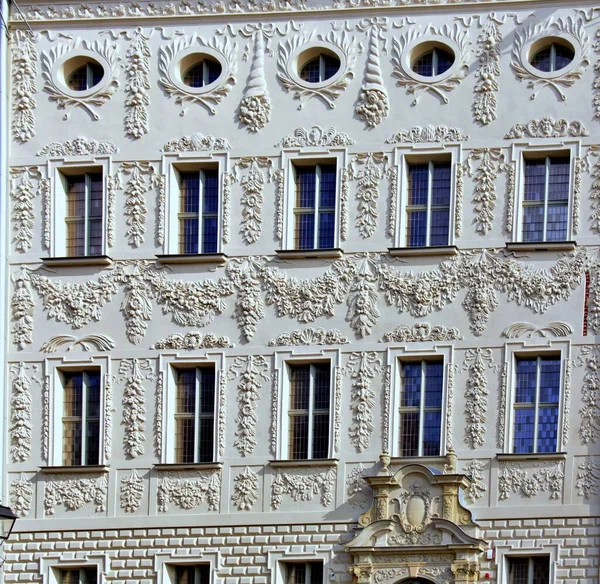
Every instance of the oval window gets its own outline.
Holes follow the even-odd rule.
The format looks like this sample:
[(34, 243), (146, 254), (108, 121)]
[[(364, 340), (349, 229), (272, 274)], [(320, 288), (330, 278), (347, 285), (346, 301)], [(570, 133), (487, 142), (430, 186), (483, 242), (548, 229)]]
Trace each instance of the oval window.
[(339, 71), (341, 64), (339, 58), (332, 53), (326, 52), (319, 52), (317, 56), (312, 56), (299, 68), (299, 77), (304, 81), (311, 83), (321, 83), (333, 77)]
[(85, 91), (91, 89), (100, 83), (104, 75), (104, 68), (98, 63), (88, 59), (85, 63), (75, 67), (68, 75), (66, 79), (67, 86), (74, 91)]
[(222, 65), (215, 59), (205, 55), (194, 55), (194, 60), (192, 65), (186, 67), (181, 76), (184, 84), (193, 88), (201, 88), (209, 85), (216, 81), (220, 76), (222, 72)]
[(553, 72), (558, 71), (568, 66), (574, 60), (574, 50), (568, 46), (554, 42), (535, 52), (531, 58), (530, 63), (536, 69), (543, 72)]
[(442, 74), (449, 70), (454, 63), (455, 57), (451, 51), (438, 47), (434, 48), (423, 53), (415, 59), (413, 61), (411, 68), (414, 73), (426, 77), (434, 77)]

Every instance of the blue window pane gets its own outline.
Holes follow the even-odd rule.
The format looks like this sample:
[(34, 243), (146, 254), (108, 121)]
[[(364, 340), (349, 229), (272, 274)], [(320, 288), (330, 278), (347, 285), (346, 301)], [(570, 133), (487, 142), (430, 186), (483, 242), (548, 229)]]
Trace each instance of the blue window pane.
[(204, 186), (203, 209), (203, 213), (208, 214), (214, 214), (218, 213), (218, 177), (216, 169), (215, 171), (204, 171)]
[(526, 207), (524, 210), (523, 237), (523, 241), (528, 242), (543, 241), (544, 211), (543, 206), (535, 206), (533, 207)]
[(414, 72), (420, 75), (430, 77), (434, 75), (433, 68), (433, 53), (432, 51), (423, 55), (417, 59), (414, 63), (412, 68)]
[(318, 249), (324, 249), (333, 248), (334, 244), (335, 222), (335, 216), (334, 212), (321, 212), (319, 215), (319, 226)]
[(525, 201), (543, 201), (545, 188), (546, 163), (545, 159), (540, 159), (538, 160), (526, 160), (525, 162), (524, 185), (525, 189), (524, 197)]
[(537, 378), (537, 359), (517, 359), (516, 376), (516, 388), (515, 403), (535, 403), (535, 399)]
[(440, 75), (444, 73), (451, 67), (454, 62), (454, 56), (447, 52), (439, 49), (435, 49), (436, 54), (437, 58), (437, 67), (436, 74)]
[(408, 205), (427, 205), (428, 190), (429, 170), (428, 164), (410, 164), (408, 171)]
[(541, 404), (558, 403), (559, 399), (560, 377), (560, 360), (557, 358), (546, 358), (541, 360), (540, 385), (539, 401)]
[(182, 246), (181, 253), (188, 254), (198, 254), (198, 222), (196, 218), (191, 219), (184, 219), (182, 223), (182, 238), (181, 244)]
[(296, 249), (313, 249), (314, 245), (315, 213), (303, 213), (296, 216), (296, 230), (295, 239)]
[(202, 253), (216, 253), (217, 251), (218, 217), (203, 217), (203, 238)]
[(315, 208), (315, 199), (316, 171), (315, 167), (300, 167), (296, 169), (296, 183), (297, 197), (296, 206), (300, 208)]
[(569, 158), (562, 157), (558, 158), (551, 158), (550, 160), (548, 186), (548, 199), (551, 201), (564, 201), (568, 200), (569, 192), (569, 186), (570, 162)]
[(321, 182), (320, 205), (323, 208), (334, 208), (336, 201), (336, 167), (331, 165), (321, 166)]
[(198, 172), (192, 173), (181, 173), (181, 200), (180, 211), (184, 213), (199, 213), (199, 205), (200, 191), (199, 187), (200, 183)]
[(539, 408), (538, 425), (537, 452), (543, 453), (548, 452), (556, 452), (558, 423), (558, 406), (553, 407), (547, 407)]
[(421, 378), (422, 374), (421, 363), (404, 363), (403, 368), (404, 380), (401, 397), (401, 407), (420, 407), (421, 387)]
[(547, 213), (547, 218), (546, 241), (563, 241), (567, 239), (568, 204), (558, 205), (553, 204), (548, 206)]
[(419, 450), (419, 412), (400, 413), (400, 426), (399, 430), (400, 440), (400, 455), (405, 457), (418, 456)]
[(423, 456), (438, 456), (440, 453), (440, 441), (441, 419), (441, 412), (437, 411), (433, 412), (424, 412), (423, 435)]
[(329, 79), (335, 75), (338, 71), (340, 67), (340, 62), (337, 58), (325, 55), (322, 55), (324, 70), (323, 80)]
[(425, 366), (426, 383), (425, 400), (425, 407), (430, 407), (441, 408), (442, 402), (443, 380), (443, 362), (428, 362)]
[(408, 245), (411, 247), (420, 247), (426, 245), (427, 223), (427, 210), (421, 211), (411, 211), (408, 216)]
[(535, 408), (521, 409), (522, 408), (515, 410), (514, 436), (513, 453), (531, 453), (533, 452)]
[(432, 210), (431, 214), (430, 237), (430, 245), (433, 246), (439, 245), (444, 246), (448, 245), (449, 237), (449, 208), (441, 210)]
[(450, 202), (451, 172), (451, 167), (450, 163), (433, 163), (432, 203), (432, 205), (438, 206), (449, 206)]

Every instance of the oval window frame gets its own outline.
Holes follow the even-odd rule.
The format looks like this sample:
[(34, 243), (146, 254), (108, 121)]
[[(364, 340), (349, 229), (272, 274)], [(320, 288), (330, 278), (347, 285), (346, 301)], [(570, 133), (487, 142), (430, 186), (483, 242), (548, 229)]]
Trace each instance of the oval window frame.
[[(442, 38), (434, 35), (425, 35), (414, 40), (407, 45), (401, 57), (401, 63), (405, 73), (414, 80), (425, 85), (434, 85), (456, 74), (460, 68), (462, 60), (462, 52), (459, 46), (451, 39), (446, 37)], [(418, 57), (431, 50), (436, 47), (438, 47), (454, 56), (454, 61), (447, 71), (441, 74), (430, 77), (421, 75), (412, 70), (412, 66), (414, 62)]]
[[(77, 99), (84, 99), (97, 93), (103, 89), (109, 82), (111, 68), (109, 63), (100, 55), (92, 51), (84, 50), (80, 50), (74, 55), (68, 53), (60, 57), (54, 65), (52, 73), (53, 81), (57, 87), (60, 87), (63, 93), (68, 96)], [(99, 82), (91, 88), (83, 91), (77, 91), (70, 88), (68, 84), (68, 77), (78, 68), (90, 60), (96, 62), (103, 70), (103, 75)], [(72, 65), (67, 64), (72, 63)]]
[[(296, 84), (303, 88), (311, 90), (318, 90), (334, 84), (344, 75), (347, 65), (347, 61), (343, 52), (335, 45), (325, 42), (313, 42), (304, 44), (295, 51), (291, 56), (287, 65), (288, 74)], [(300, 77), (300, 69), (309, 61), (323, 52), (327, 52), (333, 54), (339, 61), (340, 65), (338, 71), (331, 77), (324, 81), (316, 83), (312, 83), (304, 80)], [(311, 53), (304, 58), (301, 58), (307, 53)]]
[[(194, 95), (199, 95), (211, 92), (216, 88), (223, 84), (224, 80), (229, 76), (229, 64), (224, 61), (222, 54), (207, 47), (192, 47), (180, 52), (171, 62), (169, 68), (169, 74), (172, 81), (180, 91)], [(218, 78), (210, 84), (196, 88), (190, 86), (183, 82), (183, 77), (190, 68), (202, 60), (201, 58), (193, 58), (196, 56), (200, 57), (205, 56), (209, 57), (220, 64), (221, 68), (221, 72)]]
[[(553, 79), (562, 77), (576, 67), (581, 60), (581, 47), (578, 41), (568, 33), (556, 32), (555, 34), (549, 35), (539, 36), (531, 40), (523, 46), (520, 57), (522, 65), (530, 75), (543, 79)], [(566, 66), (558, 70), (551, 72), (544, 72), (538, 69), (531, 64), (531, 59), (536, 53), (552, 43), (565, 45), (572, 49), (574, 54), (572, 61)]]

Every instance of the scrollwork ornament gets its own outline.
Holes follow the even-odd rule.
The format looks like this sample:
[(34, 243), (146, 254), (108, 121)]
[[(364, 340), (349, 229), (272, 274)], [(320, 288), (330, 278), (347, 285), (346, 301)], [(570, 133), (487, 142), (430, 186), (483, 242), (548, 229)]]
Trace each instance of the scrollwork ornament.
[[(589, 62), (590, 52), (590, 44), (583, 19), (568, 18), (558, 18), (555, 22), (546, 21), (525, 25), (522, 29), (515, 32), (515, 39), (512, 54), (511, 67), (520, 81), (527, 81), (527, 87), (533, 91), (530, 99), (536, 99), (540, 87), (550, 87), (563, 102), (567, 97), (561, 88), (571, 87), (582, 75)], [(577, 46), (578, 59), (555, 73), (541, 76), (534, 73), (528, 61), (529, 57), (527, 48), (538, 39), (557, 33), (568, 36), (572, 43)]]
[(580, 121), (575, 120), (570, 122), (564, 118), (556, 120), (548, 116), (538, 119), (533, 119), (526, 123), (515, 124), (505, 136), (505, 139), (546, 138), (586, 137), (590, 134)]
[[(111, 43), (107, 38), (103, 43), (99, 41), (88, 41), (84, 39), (78, 38), (73, 41), (60, 43), (56, 45), (48, 51), (42, 51), (42, 77), (44, 81), (44, 89), (50, 96), (50, 100), (55, 101), (59, 109), (67, 110), (63, 117), (64, 121), (69, 118), (70, 112), (67, 108), (81, 107), (89, 113), (94, 121), (101, 119), (95, 108), (104, 105), (115, 93), (119, 84), (117, 77), (119, 72), (117, 65), (119, 58), (117, 54), (117, 45)], [(103, 81), (97, 85), (95, 90), (82, 98), (73, 93), (69, 92), (55, 81), (55, 68), (58, 62), (70, 54), (76, 54), (82, 50), (97, 55), (99, 60), (105, 64), (108, 70), (104, 72)]]
[(265, 50), (264, 43), (264, 34), (262, 30), (257, 30), (254, 34), (255, 38), (254, 43), (254, 49), (252, 63), (247, 87), (246, 88), (238, 110), (238, 117), (241, 123), (245, 125), (249, 131), (255, 133), (266, 126), (270, 120), (272, 106), (266, 83), (264, 67)]
[(397, 220), (398, 187), (398, 172), (396, 166), (391, 166), (389, 172), (389, 179), (390, 183), (389, 196), (389, 202), (388, 206), (389, 210), (388, 225), (388, 236), (394, 240), (396, 236)]
[[(591, 169), (590, 173), (592, 178), (592, 183), (589, 195), (591, 209), (590, 222), (590, 229), (598, 235), (600, 232), (600, 145), (590, 145), (587, 150), (586, 161), (586, 166)], [(596, 159), (592, 167), (591, 163), (591, 157)], [(600, 66), (597, 67), (598, 71), (600, 71)], [(600, 114), (596, 117), (600, 118)], [(599, 103), (600, 105), (600, 96)]]
[(89, 139), (81, 135), (72, 140), (66, 140), (63, 142), (50, 142), (37, 152), (37, 156), (56, 157), (83, 156), (107, 156), (118, 153), (119, 149), (113, 142), (106, 140), (101, 141)]
[[(225, 36), (205, 40), (194, 34), (190, 40), (185, 36), (176, 39), (169, 44), (162, 47), (159, 52), (159, 82), (170, 96), (175, 97), (175, 103), (181, 107), (180, 115), (184, 117), (190, 104), (196, 104), (203, 105), (212, 115), (216, 114), (216, 107), (229, 93), (236, 81), (237, 59), (237, 45)], [(217, 54), (223, 70), (217, 84), (207, 91), (195, 92), (174, 80), (174, 68), (179, 54), (194, 48), (200, 52), (208, 50)]]
[(380, 61), (380, 55), (379, 42), (381, 34), (381, 28), (376, 26), (372, 26), (370, 31), (368, 53), (366, 66), (364, 80), (355, 110), (356, 115), (369, 127), (373, 128), (381, 124), (388, 115), (389, 111), (389, 98), (384, 84), (383, 79)]
[(337, 366), (334, 369), (334, 408), (333, 431), (334, 452), (339, 453), (341, 449), (341, 413), (342, 391), (342, 371), (341, 367)]
[(349, 137), (346, 133), (339, 132), (333, 127), (326, 129), (319, 126), (313, 126), (308, 129), (301, 127), (296, 128), (293, 133), (286, 136), (279, 142), (275, 145), (276, 147), (291, 148), (328, 147), (336, 147), (349, 146), (355, 144), (355, 141)]
[(56, 335), (51, 337), (41, 345), (40, 352), (54, 353), (68, 345), (67, 351), (71, 351), (74, 347), (78, 346), (82, 347), (84, 351), (89, 351), (93, 348), (97, 351), (110, 351), (115, 348), (115, 343), (108, 336), (101, 334), (93, 334), (85, 335), (79, 338), (72, 335)]
[(34, 111), (37, 106), (34, 96), (38, 91), (36, 80), (38, 69), (38, 54), (35, 48), (36, 36), (30, 31), (15, 29), (13, 33), (12, 46), (12, 65), (11, 63), (13, 108), (12, 121), (12, 132), (14, 139), (21, 143), (26, 143), (35, 136), (35, 118)]
[[(335, 106), (335, 101), (346, 88), (349, 83), (354, 77), (354, 71), (356, 63), (356, 39), (345, 31), (338, 32), (332, 31), (327, 34), (319, 35), (302, 33), (289, 37), (287, 41), (281, 42), (278, 48), (278, 57), (277, 61), (278, 69), (277, 76), (285, 90), (294, 93), (294, 99), (301, 101), (297, 109), (302, 109), (305, 103), (314, 96), (323, 100), (332, 110)], [(316, 40), (318, 42), (328, 44), (334, 47), (343, 57), (340, 69), (327, 83), (309, 84), (301, 81), (295, 72), (290, 68), (295, 67), (296, 61), (293, 57), (302, 51), (302, 47)]]
[(446, 418), (446, 444), (448, 451), (453, 450), (453, 416), (454, 398), (455, 376), (457, 368), (456, 364), (449, 363), (446, 370), (447, 380)]
[[(415, 96), (411, 105), (417, 105), (421, 95), (428, 92), (438, 96), (446, 105), (449, 101), (448, 94), (460, 84), (467, 74), (470, 54), (468, 47), (470, 43), (466, 31), (461, 29), (457, 23), (451, 27), (447, 25), (437, 28), (430, 25), (425, 28), (409, 27), (400, 38), (394, 38), (392, 48), (392, 56), (393, 74), (397, 79), (397, 86), (406, 87), (407, 93)], [(433, 77), (429, 80), (424, 77), (417, 78), (411, 70), (407, 69), (404, 54), (408, 47), (419, 41), (424, 35), (431, 35), (442, 40), (446, 39), (457, 47), (456, 63), (452, 67), (452, 72), (444, 76)]]
[(432, 325), (428, 323), (416, 323), (411, 327), (404, 325), (399, 326), (391, 332), (385, 334), (382, 338), (381, 342), (387, 343), (392, 342), (397, 343), (416, 342), (461, 340), (462, 338), (458, 329), (453, 327), (447, 327), (443, 325)]
[(475, 120), (484, 127), (497, 119), (497, 101), (496, 94), (499, 90), (498, 78), (501, 72), (500, 65), (500, 47), (503, 39), (499, 24), (490, 16), (486, 25), (478, 38), (478, 47), (476, 53), (479, 63), (478, 69), (475, 74), (476, 80), (474, 89), (475, 93), (475, 99), (473, 105), (473, 112)]
[(562, 420), (563, 418), (562, 432), (562, 446), (564, 451), (566, 451), (569, 437), (570, 427), (571, 390), (571, 381), (573, 365), (574, 363), (572, 359), (567, 358), (565, 361), (565, 376), (564, 381), (563, 404), (563, 413)]
[(247, 466), (243, 472), (239, 473), (234, 479), (233, 493), (231, 499), (238, 511), (251, 511), (258, 500), (259, 496), (258, 476)]
[(346, 481), (346, 494), (348, 503), (353, 507), (360, 507), (364, 508), (371, 499), (372, 494), (372, 490), (367, 483), (364, 478), (367, 474), (367, 468), (361, 464), (359, 464), (349, 472)]
[(410, 144), (427, 143), (433, 142), (436, 143), (459, 142), (468, 140), (469, 136), (464, 134), (458, 127), (453, 128), (443, 125), (436, 126), (432, 125), (426, 126), (415, 126), (407, 130), (402, 130), (396, 133), (386, 140), (386, 144), (402, 144), (406, 143)]
[(42, 461), (48, 463), (49, 459), (50, 431), (50, 378), (47, 374), (44, 378), (42, 388), (42, 427), (41, 432), (42, 436), (41, 449), (41, 455)]
[(10, 484), (10, 488), (9, 492), (11, 501), (11, 508), (17, 517), (26, 517), (31, 509), (33, 500), (33, 489), (31, 483), (27, 478), (25, 474), (21, 473), (17, 479), (13, 480)]
[(141, 503), (144, 491), (144, 484), (143, 480), (139, 475), (136, 469), (132, 469), (129, 475), (121, 478), (120, 485), (120, 493), (121, 509), (127, 513), (134, 513), (138, 511)]
[(358, 453), (362, 452), (369, 447), (371, 436), (375, 428), (372, 410), (375, 405), (375, 393), (370, 386), (374, 377), (382, 372), (382, 361), (377, 352), (352, 352), (343, 373), (351, 377), (352, 383), (352, 389), (350, 399), (350, 409), (352, 413), (352, 422), (349, 428), (350, 440)]
[(230, 348), (234, 346), (228, 338), (223, 336), (218, 336), (212, 333), (203, 334), (196, 331), (192, 331), (187, 333), (174, 333), (158, 341), (150, 347), (151, 349), (162, 350), (193, 350), (223, 348)]
[(296, 346), (327, 345), (348, 344), (350, 341), (337, 330), (316, 329), (308, 326), (307, 328), (293, 331), (290, 333), (283, 333), (279, 335), (274, 339), (268, 342), (267, 346)]
[(236, 357), (227, 374), (228, 380), (239, 378), (237, 401), (239, 406), (239, 410), (235, 422), (238, 427), (235, 434), (234, 446), (242, 457), (252, 455), (257, 444), (257, 425), (258, 421), (257, 408), (262, 388), (262, 382), (269, 382), (269, 365), (265, 357), (261, 355), (255, 356), (251, 355), (246, 357)]
[(125, 100), (126, 113), (124, 125), (126, 135), (137, 140), (149, 132), (149, 118), (148, 109), (150, 102), (148, 93), (151, 88), (150, 79), (150, 59), (152, 55), (148, 42), (148, 38), (143, 33), (141, 29), (137, 29), (133, 36), (132, 42), (126, 54), (127, 62), (124, 68), (127, 79), (125, 89), (127, 96)]
[(465, 406), (466, 420), (464, 441), (473, 449), (485, 445), (485, 424), (487, 420), (488, 392), (487, 386), (488, 382), (485, 373), (486, 369), (495, 367), (491, 349), (483, 348), (467, 349), (463, 369), (468, 371), (465, 395)]
[(271, 506), (275, 511), (282, 505), (284, 495), (288, 495), (294, 502), (304, 502), (311, 501), (315, 495), (320, 495), (320, 502), (323, 507), (328, 507), (333, 503), (336, 474), (336, 468), (320, 467), (283, 470), (277, 469), (272, 485)]

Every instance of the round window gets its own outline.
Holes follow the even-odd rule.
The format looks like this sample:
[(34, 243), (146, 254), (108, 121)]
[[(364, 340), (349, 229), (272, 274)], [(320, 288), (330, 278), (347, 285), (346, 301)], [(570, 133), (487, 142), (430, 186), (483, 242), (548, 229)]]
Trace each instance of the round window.
[(304, 81), (310, 83), (322, 83), (334, 77), (338, 72), (341, 66), (340, 59), (332, 52), (325, 49), (311, 49), (300, 55), (298, 75)]
[(575, 54), (573, 48), (565, 44), (555, 42), (551, 42), (533, 53), (530, 59), (530, 64), (536, 69), (546, 73), (550, 73), (558, 71), (568, 66), (573, 61)]
[(431, 46), (423, 52), (419, 53), (418, 46), (415, 52), (418, 56), (412, 60), (411, 68), (413, 72), (424, 77), (435, 77), (443, 74), (451, 68), (455, 61), (454, 53), (450, 49), (445, 47), (435, 46), (432, 49)]
[(88, 58), (76, 57), (65, 62), (64, 69), (65, 79), (67, 87), (73, 91), (80, 92), (90, 90), (101, 82), (104, 76), (104, 68), (96, 61)]
[(222, 66), (215, 58), (202, 54), (193, 54), (181, 60), (181, 80), (187, 86), (193, 88), (200, 88), (205, 87), (213, 83), (221, 76), (222, 70)]

